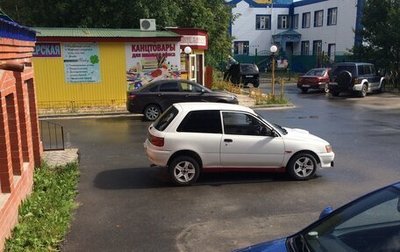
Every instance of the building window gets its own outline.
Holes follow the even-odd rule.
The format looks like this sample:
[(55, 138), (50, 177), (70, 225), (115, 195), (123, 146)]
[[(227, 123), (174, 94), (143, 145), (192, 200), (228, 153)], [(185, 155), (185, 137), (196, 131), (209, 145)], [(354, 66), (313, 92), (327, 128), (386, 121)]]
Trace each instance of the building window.
[(300, 15), (296, 14), (292, 16), (292, 28), (294, 29), (298, 29), (299, 16)]
[(309, 41), (302, 41), (301, 44), (301, 55), (309, 55)]
[(338, 24), (337, 23), (337, 8), (330, 8), (329, 10), (328, 8), (327, 24), (329, 26)]
[(239, 55), (248, 55), (249, 53), (249, 41), (235, 41), (234, 44), (234, 54)]
[(320, 11), (315, 11), (314, 14), (314, 27), (319, 27), (323, 26), (323, 10), (318, 10)]
[(328, 44), (328, 55), (331, 62), (334, 62), (335, 60), (336, 48), (336, 44)]
[(303, 13), (302, 16), (302, 28), (308, 28), (310, 27), (311, 13), (309, 12), (305, 13)]
[(289, 28), (288, 15), (278, 15), (278, 29), (287, 29)]
[(317, 40), (313, 41), (313, 55), (320, 55), (322, 52), (322, 40)]
[(256, 30), (271, 30), (271, 16), (269, 15), (256, 15)]

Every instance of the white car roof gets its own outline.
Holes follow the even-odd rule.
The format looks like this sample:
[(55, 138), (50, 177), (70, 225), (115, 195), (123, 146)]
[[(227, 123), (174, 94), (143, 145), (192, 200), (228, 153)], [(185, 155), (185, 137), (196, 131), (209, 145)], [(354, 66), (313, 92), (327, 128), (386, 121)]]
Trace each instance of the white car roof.
[(180, 109), (184, 111), (201, 110), (232, 110), (243, 111), (251, 113), (255, 113), (253, 112), (255, 111), (248, 107), (240, 105), (234, 104), (225, 103), (217, 102), (184, 102), (180, 103), (176, 103), (174, 104), (175, 106), (180, 107)]

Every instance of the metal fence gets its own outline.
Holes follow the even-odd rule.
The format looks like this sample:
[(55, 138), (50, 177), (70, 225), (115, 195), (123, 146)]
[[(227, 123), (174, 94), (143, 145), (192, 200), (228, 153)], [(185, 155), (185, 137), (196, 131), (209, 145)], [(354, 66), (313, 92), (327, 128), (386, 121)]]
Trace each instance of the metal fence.
[(40, 124), (40, 133), (44, 151), (53, 150), (63, 150), (65, 149), (64, 140), (64, 131), (63, 126), (53, 122), (40, 120), (39, 122)]

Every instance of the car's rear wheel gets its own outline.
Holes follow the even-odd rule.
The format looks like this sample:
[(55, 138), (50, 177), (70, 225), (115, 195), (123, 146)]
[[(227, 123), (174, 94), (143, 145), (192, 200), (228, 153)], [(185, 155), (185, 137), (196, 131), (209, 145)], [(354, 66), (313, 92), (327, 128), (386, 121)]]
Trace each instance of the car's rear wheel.
[(143, 113), (146, 120), (149, 121), (153, 121), (157, 119), (160, 115), (162, 113), (161, 109), (158, 105), (154, 104), (149, 104), (151, 105), (146, 106)]
[(194, 183), (195, 183), (199, 176), (200, 171), (200, 167), (198, 162), (193, 158), (188, 156), (179, 156), (175, 158), (174, 158), (170, 164), (169, 167), (169, 173), (173, 182), (178, 185), (190, 185)]
[(315, 159), (311, 154), (307, 153), (299, 153), (292, 157), (287, 166), (287, 169), (289, 174), (293, 179), (298, 180), (307, 180), (311, 178), (315, 175), (317, 167), (317, 163)]
[(307, 93), (308, 92), (308, 88), (301, 88), (301, 92), (303, 93)]
[(336, 97), (340, 95), (339, 94), (340, 92), (332, 90), (329, 90), (329, 92), (332, 96)]

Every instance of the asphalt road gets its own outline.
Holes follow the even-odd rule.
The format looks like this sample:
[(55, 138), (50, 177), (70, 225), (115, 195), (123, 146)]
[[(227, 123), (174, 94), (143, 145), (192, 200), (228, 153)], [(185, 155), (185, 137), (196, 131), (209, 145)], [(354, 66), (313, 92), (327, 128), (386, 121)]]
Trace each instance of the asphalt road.
[(253, 243), (288, 235), (305, 226), (317, 218), (321, 210), (327, 206), (337, 207), (369, 191), (400, 179), (399, 156), (400, 128), (400, 97), (388, 94), (370, 95), (365, 98), (338, 97), (330, 98), (319, 92), (302, 94), (293, 86), (287, 86), (286, 95), (296, 107), (288, 109), (257, 110), (264, 117), (283, 126), (303, 128), (329, 141), (332, 145), (336, 154), (335, 167), (318, 171), (318, 177), (309, 181), (300, 182), (292, 181), (283, 175), (263, 174), (209, 174), (201, 176), (197, 184), (189, 187), (175, 187), (169, 182), (166, 172), (160, 168), (150, 168), (143, 150), (143, 142), (146, 136), (147, 123), (128, 117), (86, 119), (52, 120), (65, 126), (67, 147), (79, 148), (81, 176), (78, 199), (80, 206), (76, 212), (71, 231), (67, 236), (61, 251), (230, 251)]

